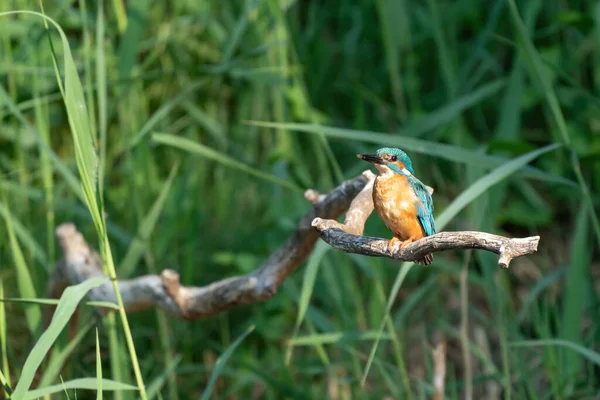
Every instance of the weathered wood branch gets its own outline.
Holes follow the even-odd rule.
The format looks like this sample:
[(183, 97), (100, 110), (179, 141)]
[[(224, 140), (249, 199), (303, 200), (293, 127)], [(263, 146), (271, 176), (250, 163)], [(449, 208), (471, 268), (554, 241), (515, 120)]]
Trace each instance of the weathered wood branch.
[[(192, 320), (214, 315), (238, 305), (259, 302), (273, 297), (284, 279), (291, 274), (310, 253), (319, 237), (318, 232), (310, 225), (316, 217), (335, 219), (348, 209), (350, 203), (370, 180), (366, 174), (345, 182), (326, 195), (320, 195), (311, 189), (304, 195), (313, 205), (312, 209), (299, 221), (292, 236), (257, 269), (249, 274), (227, 278), (202, 287), (182, 286), (179, 281), (179, 274), (174, 270), (166, 269), (159, 275), (147, 275), (132, 279), (118, 281), (119, 289), (127, 312), (136, 312), (152, 307), (159, 307), (176, 317)], [(58, 297), (67, 286), (76, 284), (91, 278), (104, 276), (99, 255), (85, 240), (83, 236), (72, 223), (66, 223), (59, 226), (56, 231), (63, 253), (63, 259), (58, 262), (49, 282), (48, 292), (53, 297)], [(90, 291), (89, 299), (93, 301), (117, 302), (111, 282), (107, 283)]]
[[(227, 278), (202, 287), (181, 285), (177, 271), (164, 269), (160, 275), (147, 275), (132, 279), (117, 281), (126, 312), (136, 312), (152, 307), (158, 307), (175, 317), (191, 320), (212, 316), (238, 305), (260, 302), (273, 297), (281, 284), (311, 252), (319, 236), (334, 248), (347, 252), (410, 261), (421, 258), (424, 254), (453, 249), (483, 249), (499, 254), (499, 264), (506, 269), (513, 258), (536, 252), (540, 237), (513, 239), (481, 232), (443, 232), (411, 243), (401, 252), (389, 250), (387, 239), (362, 236), (366, 220), (373, 212), (372, 190), (375, 177), (369, 170), (360, 176), (345, 182), (325, 196), (309, 189), (304, 195), (314, 206), (298, 223), (292, 236), (258, 268), (249, 274)], [(59, 297), (65, 288), (91, 278), (104, 276), (100, 257), (71, 222), (59, 226), (56, 231), (63, 253), (63, 258), (58, 262), (49, 282), (48, 291), (50, 296)], [(108, 283), (91, 290), (88, 296), (90, 300), (117, 303), (112, 283)], [(347, 210), (344, 224), (334, 220)]]
[(393, 251), (388, 248), (389, 239), (355, 235), (347, 233), (339, 228), (329, 220), (324, 220), (317, 218), (313, 221), (313, 225), (320, 232), (321, 238), (334, 248), (350, 253), (354, 253), (372, 256), (386, 257), (404, 261), (413, 261), (421, 258), (427, 254), (446, 250), (469, 249), (482, 249), (499, 254), (499, 267), (508, 268), (511, 260), (517, 257), (533, 253), (538, 250), (539, 236), (523, 238), (511, 238), (475, 231), (443, 232), (418, 240), (407, 245), (403, 251)]

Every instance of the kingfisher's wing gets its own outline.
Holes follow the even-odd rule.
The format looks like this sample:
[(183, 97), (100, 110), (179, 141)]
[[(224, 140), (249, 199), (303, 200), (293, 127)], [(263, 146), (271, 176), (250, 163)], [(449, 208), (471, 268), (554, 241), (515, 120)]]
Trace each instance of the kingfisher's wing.
[(430, 236), (436, 233), (434, 217), (433, 216), (433, 203), (431, 195), (424, 184), (418, 179), (413, 176), (409, 176), (409, 181), (412, 187), (420, 201), (417, 205), (417, 211), (418, 219), (426, 235)]

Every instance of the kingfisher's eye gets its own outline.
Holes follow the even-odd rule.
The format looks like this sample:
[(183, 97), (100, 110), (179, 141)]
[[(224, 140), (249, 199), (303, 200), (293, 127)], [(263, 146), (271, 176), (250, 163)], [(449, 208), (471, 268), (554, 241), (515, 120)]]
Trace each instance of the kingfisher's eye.
[(397, 161), (397, 157), (396, 155), (392, 155), (390, 158), (391, 161), (393, 162)]

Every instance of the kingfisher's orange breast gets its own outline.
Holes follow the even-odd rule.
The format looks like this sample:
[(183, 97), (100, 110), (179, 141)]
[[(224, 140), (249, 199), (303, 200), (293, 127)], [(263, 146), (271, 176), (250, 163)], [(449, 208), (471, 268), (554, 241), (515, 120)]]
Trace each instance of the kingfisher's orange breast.
[(402, 240), (412, 238), (416, 240), (426, 236), (418, 220), (416, 206), (420, 200), (414, 192), (406, 177), (398, 174), (387, 174), (380, 175), (376, 178), (373, 191), (373, 199), (375, 208), (378, 214), (388, 228), (393, 231), (395, 235)]

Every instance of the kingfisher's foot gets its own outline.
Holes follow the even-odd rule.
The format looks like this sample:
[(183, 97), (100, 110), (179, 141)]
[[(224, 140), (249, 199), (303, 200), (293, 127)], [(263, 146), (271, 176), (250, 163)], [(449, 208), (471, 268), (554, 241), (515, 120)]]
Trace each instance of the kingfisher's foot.
[(409, 238), (403, 241), (402, 242), (400, 246), (400, 251), (404, 251), (404, 249), (406, 246), (414, 241), (414, 238), (412, 237)]
[(416, 263), (421, 265), (426, 266), (430, 265), (433, 261), (433, 254), (428, 254), (424, 256), (424, 258), (419, 260), (415, 260)]
[[(396, 236), (392, 237), (388, 244), (388, 251), (394, 255), (404, 252), (406, 246), (416, 240), (413, 236), (405, 240), (402, 240)], [(420, 265), (426, 266), (430, 265), (433, 261), (433, 254), (427, 254), (421, 259), (414, 260), (414, 262)]]
[(388, 251), (393, 254), (397, 253), (401, 248), (401, 239), (400, 239), (396, 236), (395, 236), (391, 238), (388, 244)]

